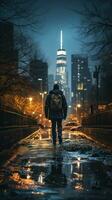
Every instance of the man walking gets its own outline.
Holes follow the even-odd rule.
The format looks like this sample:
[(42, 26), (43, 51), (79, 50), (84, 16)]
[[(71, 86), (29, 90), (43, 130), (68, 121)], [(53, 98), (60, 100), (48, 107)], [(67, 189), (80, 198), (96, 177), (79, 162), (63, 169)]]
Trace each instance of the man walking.
[(67, 103), (64, 95), (63, 94), (63, 93), (60, 89), (59, 91), (59, 86), (58, 84), (54, 84), (53, 90), (50, 91), (46, 99), (45, 106), (45, 117), (51, 120), (52, 124), (52, 137), (53, 145), (56, 146), (56, 138), (57, 136), (56, 129), (58, 133), (58, 139), (60, 146), (62, 143), (62, 120), (65, 119), (66, 119), (67, 113)]

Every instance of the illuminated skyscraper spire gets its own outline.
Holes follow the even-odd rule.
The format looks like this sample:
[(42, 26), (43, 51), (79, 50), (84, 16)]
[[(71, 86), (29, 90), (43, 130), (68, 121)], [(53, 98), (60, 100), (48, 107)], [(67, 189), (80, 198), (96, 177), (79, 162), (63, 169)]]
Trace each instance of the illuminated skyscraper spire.
[(57, 51), (56, 66), (56, 79), (55, 79), (58, 84), (59, 84), (60, 88), (63, 92), (66, 97), (68, 103), (69, 101), (70, 95), (68, 85), (68, 80), (67, 65), (67, 58), (66, 49), (63, 48), (63, 32), (64, 31), (60, 30), (59, 49)]
[(60, 36), (60, 49), (62, 49), (63, 45), (63, 33), (61, 29)]
[(63, 49), (63, 32), (64, 31), (60, 30), (60, 47), (57, 51), (57, 55), (56, 66), (56, 81), (60, 84), (60, 88), (64, 91), (65, 90), (65, 86), (67, 83), (66, 84), (67, 80), (66, 70), (67, 62), (66, 55), (66, 51), (67, 50)]

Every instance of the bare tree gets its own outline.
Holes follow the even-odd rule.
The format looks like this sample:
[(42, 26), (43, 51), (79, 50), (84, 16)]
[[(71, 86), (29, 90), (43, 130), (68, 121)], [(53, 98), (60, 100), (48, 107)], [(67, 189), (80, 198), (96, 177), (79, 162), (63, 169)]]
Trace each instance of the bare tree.
[(15, 49), (18, 49), (16, 50), (20, 53), (18, 53), (19, 65), (19, 73), (24, 74), (24, 73), (28, 73), (28, 68), (29, 62), (32, 58), (34, 54), (35, 50), (37, 52), (39, 52), (39, 47), (36, 45), (34, 43), (30, 36), (24, 35), (23, 32), (19, 31), (17, 33), (16, 31), (15, 38)]
[[(15, 40), (15, 47), (14, 51), (16, 51), (18, 58), (13, 56), (13, 60), (11, 60), (11, 63), (7, 62), (6, 63), (5, 67), (4, 68), (1, 64), (0, 77), (0, 94), (2, 95), (7, 92), (10, 91), (13, 93), (13, 91), (17, 90), (17, 86), (20, 84), (21, 86), (25, 87), (24, 80), (25, 79), (21, 77), (28, 76), (29, 68), (29, 62), (31, 59), (33, 55), (33, 51), (34, 53), (35, 49), (37, 49), (33, 43), (30, 37), (27, 37), (25, 36), (21, 33), (16, 33)], [(21, 89), (21, 88), (22, 87), (18, 88)], [(5, 61), (4, 62), (5, 64)]]
[(89, 55), (90, 53), (93, 55), (97, 56), (97, 58), (99, 58), (108, 53), (108, 51), (111, 55), (112, 51), (112, 2), (111, 0), (105, 1), (95, 0), (94, 2), (92, 1), (88, 1), (86, 5), (85, 3), (83, 6), (83, 8), (81, 11), (73, 10), (76, 12), (82, 17), (82, 23), (80, 27), (79, 26), (81, 33), (81, 37), (83, 34), (83, 40), (85, 44), (87, 50), (88, 47), (89, 49)]
[[(40, 19), (42, 15), (42, 13), (39, 7), (38, 0), (37, 1), (33, 0), (1, 0), (0, 3), (0, 22), (5, 23), (12, 23), (17, 31), (14, 37), (14, 49), (12, 46), (13, 52), (10, 51), (12, 55), (7, 55), (7, 48), (4, 48), (4, 50), (0, 56), (0, 60), (3, 55), (2, 63), (1, 61), (0, 66), (0, 100), (8, 105), (17, 109), (23, 111), (26, 104), (26, 98), (33, 92), (38, 92), (33, 90), (32, 85), (28, 76), (29, 70), (29, 62), (34, 54), (35, 50), (36, 51), (38, 52), (37, 48), (30, 37), (26, 34), (25, 30), (30, 30), (37, 31), (39, 28), (40, 23)], [(4, 58), (9, 58), (6, 63)], [(15, 57), (13, 53), (17, 54), (16, 55)], [(38, 107), (40, 108), (40, 104)], [(37, 107), (36, 104), (35, 107)]]
[(0, 21), (3, 22), (9, 21), (13, 22), (16, 26), (25, 27), (29, 27), (36, 30), (39, 25), (39, 20), (41, 16), (41, 9), (40, 11), (38, 0), (37, 1), (31, 0), (1, 0), (0, 3)]
[(99, 90), (100, 96), (100, 102), (107, 103), (111, 102), (112, 100), (112, 64), (111, 66), (112, 60), (112, 0), (105, 1), (103, 0), (93, 0), (95, 1), (90, 0), (92, 1), (87, 1), (87, 4), (84, 4), (83, 8), (81, 11), (73, 10), (76, 12), (80, 15), (82, 19), (82, 23), (80, 27), (81, 37), (82, 35), (85, 47), (88, 51), (89, 56), (90, 56), (94, 59), (100, 61), (101, 66), (100, 75), (100, 86)]

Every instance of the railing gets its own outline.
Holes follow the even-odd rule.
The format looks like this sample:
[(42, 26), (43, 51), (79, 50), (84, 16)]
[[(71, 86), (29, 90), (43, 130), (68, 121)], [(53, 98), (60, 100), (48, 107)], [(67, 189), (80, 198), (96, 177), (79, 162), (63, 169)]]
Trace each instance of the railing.
[(31, 125), (37, 125), (37, 120), (34, 119), (26, 115), (13, 111), (6, 110), (2, 109), (0, 109), (0, 127), (15, 126)]
[(83, 118), (82, 121), (82, 125), (91, 126), (98, 126), (105, 127), (109, 126), (107, 127), (112, 127), (112, 110), (107, 110), (109, 111), (100, 112), (92, 115), (92, 114), (87, 117)]

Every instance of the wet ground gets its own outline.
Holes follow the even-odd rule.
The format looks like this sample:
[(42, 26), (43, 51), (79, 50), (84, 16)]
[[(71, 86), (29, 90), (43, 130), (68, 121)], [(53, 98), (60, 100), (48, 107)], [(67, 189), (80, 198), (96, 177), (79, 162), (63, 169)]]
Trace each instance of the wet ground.
[(86, 139), (81, 132), (70, 132), (68, 131), (63, 133), (64, 140), (63, 141), (63, 148), (61, 148), (57, 145), (56, 149), (53, 148), (50, 135), (50, 130), (40, 130), (20, 142), (13, 155), (0, 170), (0, 200), (31, 200), (29, 199), (36, 200), (76, 200), (112, 200), (112, 154), (110, 151), (98, 146), (99, 145), (94, 142)]

